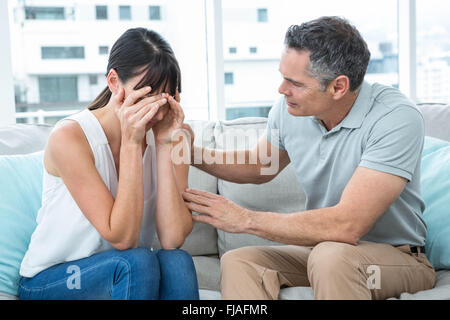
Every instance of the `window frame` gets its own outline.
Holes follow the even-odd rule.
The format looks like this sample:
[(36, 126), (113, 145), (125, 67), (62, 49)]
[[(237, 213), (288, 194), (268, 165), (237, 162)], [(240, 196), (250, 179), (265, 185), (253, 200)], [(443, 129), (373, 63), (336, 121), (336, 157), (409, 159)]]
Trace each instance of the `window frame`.
[[(149, 16), (148, 15), (149, 21), (162, 21), (161, 5), (149, 5), (148, 8), (149, 12), (148, 10)], [(152, 18), (152, 9), (156, 9), (154, 8), (158, 8), (158, 19)]]
[[(41, 59), (44, 60), (84, 60), (86, 57), (86, 51), (84, 46), (42, 46), (41, 49)], [(58, 49), (60, 52), (60, 56), (54, 55)], [(71, 53), (74, 56), (70, 56)], [(50, 54), (50, 56), (47, 55)]]
[(415, 102), (418, 103), (417, 94), (417, 44), (416, 38), (417, 36), (417, 23), (416, 0), (397, 0), (398, 26), (398, 46), (399, 54), (398, 58), (399, 68), (399, 90)]
[[(65, 8), (63, 7), (57, 6), (59, 7), (53, 6), (25, 6), (24, 11), (25, 9), (25, 19), (28, 20), (66, 20), (66, 15)], [(35, 17), (31, 19), (28, 19), (28, 14), (27, 10), (40, 10), (45, 11), (46, 8), (47, 10), (54, 9), (58, 9), (55, 11), (60, 11), (56, 13), (57, 18), (52, 18), (38, 19)], [(57, 14), (62, 14), (63, 15), (59, 15)]]
[[(257, 22), (260, 23), (268, 23), (269, 19), (268, 8), (263, 8), (259, 7), (261, 8), (257, 8)], [(264, 12), (264, 14), (260, 14), (263, 12)]]
[[(108, 19), (108, 6), (106, 5), (95, 5), (95, 15), (96, 21), (107, 21)], [(105, 8), (106, 17), (104, 18), (99, 18), (99, 9), (101, 8)]]
[[(38, 76), (38, 83), (39, 99), (41, 103), (49, 103), (70, 102), (74, 102), (78, 100), (79, 95), (78, 88), (79, 90), (78, 79), (78, 75), (63, 75), (50, 75)], [(66, 90), (62, 90), (61, 88), (63, 84), (70, 84), (74, 86), (74, 90), (70, 90), (74, 97), (68, 96), (69, 98), (65, 97)], [(41, 85), (45, 85), (45, 81), (48, 84), (57, 86), (57, 90), (45, 90), (45, 92), (51, 92), (44, 95), (42, 93), (43, 91)], [(47, 97), (56, 97), (56, 99), (50, 98)]]
[(234, 83), (234, 72), (225, 72), (224, 75), (224, 83), (226, 86), (230, 86), (234, 85), (235, 81)]
[(2, 98), (3, 105), (1, 109), (2, 111), (0, 115), (0, 126), (14, 124), (16, 123), (15, 116), (15, 99), (11, 51), (11, 43), (10, 39), (11, 37), (9, 23), (9, 10), (8, 1), (0, 1), (0, 37), (3, 41), (4, 50), (0, 50), (0, 70), (2, 70), (2, 74), (0, 77), (0, 94)]
[[(132, 19), (132, 6), (130, 5), (119, 5), (118, 9), (119, 11), (119, 20), (122, 21), (131, 21)], [(122, 11), (123, 9), (127, 11), (125, 12), (130, 15), (124, 16), (122, 16), (123, 12)]]
[[(110, 49), (108, 45), (99, 45), (98, 50), (98, 54), (101, 56), (110, 54), (109, 53)], [(104, 53), (103, 50), (106, 50)]]

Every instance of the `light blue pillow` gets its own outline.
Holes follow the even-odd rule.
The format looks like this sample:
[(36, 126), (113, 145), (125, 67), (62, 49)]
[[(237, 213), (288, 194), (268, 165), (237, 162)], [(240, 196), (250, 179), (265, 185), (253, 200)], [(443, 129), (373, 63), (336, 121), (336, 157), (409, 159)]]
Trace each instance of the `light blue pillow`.
[(426, 254), (430, 262), (436, 270), (443, 269), (450, 269), (450, 142), (445, 141), (429, 137), (425, 137), (424, 154), (422, 158), (421, 175), (421, 191), (426, 207), (423, 217), (427, 225)]
[(441, 148), (446, 147), (450, 145), (450, 142), (431, 137), (427, 136), (425, 139), (424, 149), (423, 150), (422, 157), (424, 157), (440, 149)]
[(36, 226), (36, 220), (37, 212), (41, 205), (42, 192), (43, 152), (25, 155), (9, 156), (0, 156), (0, 292), (12, 295), (17, 295), (20, 265), (28, 247), (31, 236)]

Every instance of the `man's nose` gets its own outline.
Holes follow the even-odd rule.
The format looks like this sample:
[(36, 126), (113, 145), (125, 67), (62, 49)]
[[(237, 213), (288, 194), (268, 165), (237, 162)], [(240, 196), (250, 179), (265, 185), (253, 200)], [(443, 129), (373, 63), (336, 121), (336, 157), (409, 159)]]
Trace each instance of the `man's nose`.
[(278, 92), (283, 95), (288, 96), (290, 92), (290, 91), (287, 84), (288, 84), (286, 80), (285, 81), (284, 79), (279, 87)]

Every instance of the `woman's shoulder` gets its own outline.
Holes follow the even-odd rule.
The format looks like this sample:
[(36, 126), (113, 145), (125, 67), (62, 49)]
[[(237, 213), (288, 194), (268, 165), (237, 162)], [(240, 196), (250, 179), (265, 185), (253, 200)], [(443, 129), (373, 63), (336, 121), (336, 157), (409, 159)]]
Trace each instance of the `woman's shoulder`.
[(46, 148), (44, 158), (45, 165), (48, 171), (52, 171), (58, 175), (58, 167), (63, 166), (70, 166), (70, 165), (80, 161), (95, 161), (94, 155), (82, 128), (76, 121), (70, 120), (65, 120), (59, 122), (52, 131), (49, 137)]

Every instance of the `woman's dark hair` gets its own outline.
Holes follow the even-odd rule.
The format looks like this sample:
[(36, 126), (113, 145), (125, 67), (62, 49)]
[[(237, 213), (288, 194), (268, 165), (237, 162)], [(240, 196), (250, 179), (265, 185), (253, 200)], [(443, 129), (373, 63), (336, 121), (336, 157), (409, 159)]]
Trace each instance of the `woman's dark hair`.
[[(116, 71), (121, 82), (125, 83), (130, 79), (134, 77), (146, 73), (134, 89), (137, 90), (145, 86), (152, 86), (152, 92), (164, 92), (174, 96), (177, 92), (181, 93), (181, 72), (173, 51), (168, 43), (156, 32), (142, 28), (134, 28), (126, 31), (116, 42), (111, 50), (108, 63), (106, 76), (113, 69)], [(110, 99), (112, 94), (107, 86), (92, 103), (88, 107), (89, 110), (94, 110), (106, 106)]]
[(291, 26), (286, 33), (285, 44), (288, 48), (292, 48), (298, 50), (305, 50), (310, 52), (310, 63), (309, 70), (310, 74), (318, 80), (323, 91), (325, 91), (330, 82), (340, 75), (346, 75), (350, 80), (350, 90), (354, 92), (359, 88), (363, 81), (367, 70), (371, 55), (367, 45), (357, 29), (346, 20), (339, 17), (322, 17), (318, 19), (298, 25)]

